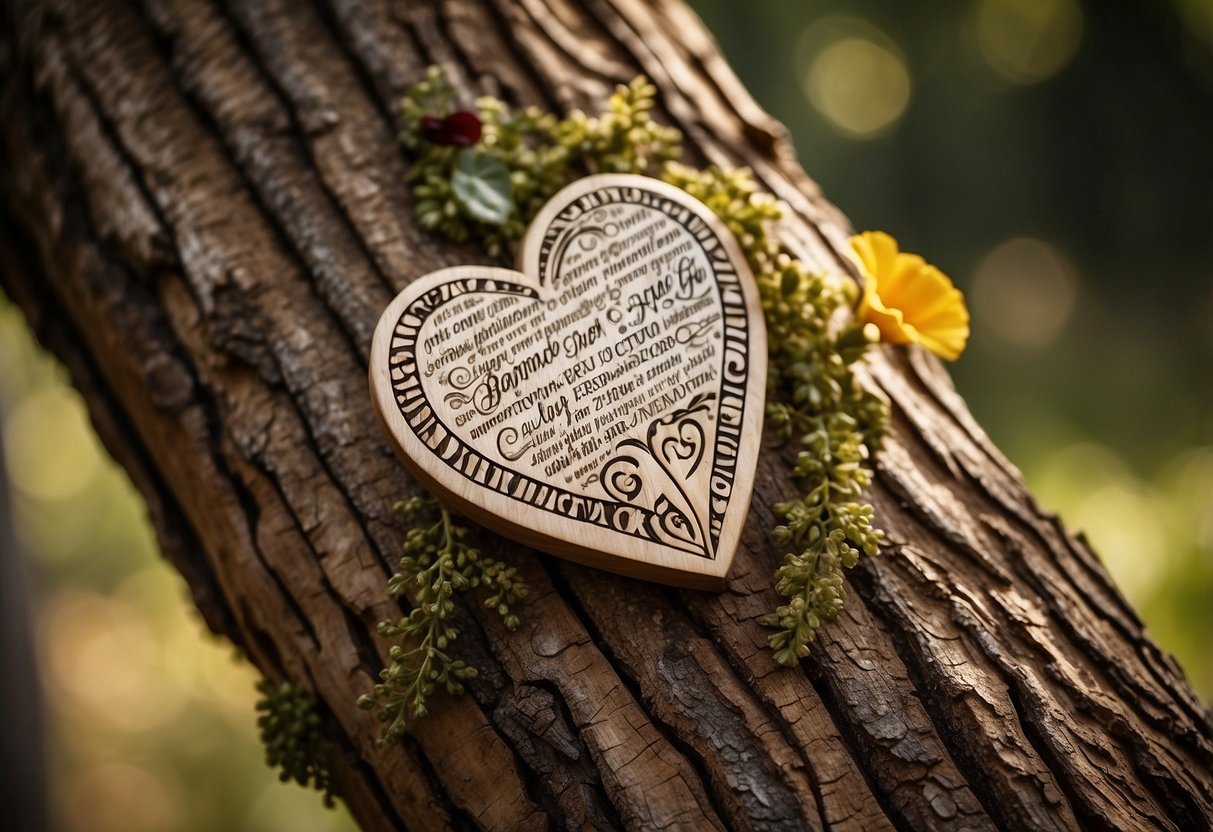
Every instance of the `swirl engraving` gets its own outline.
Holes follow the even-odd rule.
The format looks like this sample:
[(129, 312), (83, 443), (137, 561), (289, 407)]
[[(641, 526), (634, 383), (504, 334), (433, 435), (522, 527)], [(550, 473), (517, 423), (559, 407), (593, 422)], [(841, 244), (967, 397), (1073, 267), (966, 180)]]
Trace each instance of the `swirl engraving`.
[[(608, 495), (623, 502), (633, 502), (639, 495), (643, 487), (643, 480), (640, 474), (640, 462), (637, 456), (626, 453), (614, 457), (603, 466), (601, 473), (601, 482)], [(644, 451), (643, 446), (633, 440), (626, 440), (621, 446), (637, 447)]]
[(533, 438), (518, 447), (519, 431), (511, 426), (500, 430), (497, 437), (497, 448), (500, 455), (508, 461), (512, 462), (517, 460), (535, 445)]
[(681, 345), (696, 347), (702, 347), (707, 343), (709, 334), (716, 320), (710, 316), (700, 320), (681, 325), (675, 331), (675, 340)]
[(663, 538), (667, 540), (673, 540), (696, 546), (702, 545), (697, 526), (686, 513), (674, 506), (667, 497), (663, 496), (656, 501), (655, 510), (655, 517), (657, 524), (656, 532)]
[(482, 415), (491, 414), (500, 403), (500, 392), (497, 377), (489, 373), (477, 374), (465, 367), (460, 366), (451, 369), (446, 375), (444, 380), (448, 386), (455, 389), (443, 396), (444, 403), (453, 410), (457, 411), (470, 403)]

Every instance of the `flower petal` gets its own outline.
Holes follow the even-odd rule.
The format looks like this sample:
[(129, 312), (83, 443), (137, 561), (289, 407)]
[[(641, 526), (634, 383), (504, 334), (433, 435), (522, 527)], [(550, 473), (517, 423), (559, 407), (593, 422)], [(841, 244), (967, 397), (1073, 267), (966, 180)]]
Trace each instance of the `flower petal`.
[(919, 343), (946, 360), (954, 360), (963, 352), (969, 333), (969, 316), (962, 294), (945, 274), (918, 255), (900, 252), (895, 240), (882, 232), (865, 232), (850, 239), (852, 246), (864, 269), (864, 295), (859, 311), (861, 318), (878, 326), (883, 341), (891, 343)]
[(868, 273), (874, 276), (891, 274), (898, 252), (897, 242), (888, 234), (878, 231), (868, 231), (851, 238), (851, 243)]

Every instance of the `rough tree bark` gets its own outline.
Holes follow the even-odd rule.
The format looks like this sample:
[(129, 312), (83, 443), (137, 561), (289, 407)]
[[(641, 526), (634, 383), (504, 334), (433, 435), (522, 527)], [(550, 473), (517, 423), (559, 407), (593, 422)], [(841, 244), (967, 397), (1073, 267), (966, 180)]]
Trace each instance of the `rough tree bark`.
[(404, 157), (394, 140), (393, 102), (430, 62), (445, 63), (461, 89), (555, 109), (596, 106), (615, 84), (643, 71), (659, 86), (664, 119), (682, 129), (692, 161), (752, 166), (760, 183), (791, 206), (781, 239), (805, 260), (844, 274), (847, 224), (796, 164), (783, 131), (746, 94), (697, 20), (678, 0), (443, 0), (389, 3), (385, 0), (111, 3), (52, 0), (10, 8), (2, 48), (0, 246), (2, 283), (86, 395), (97, 430), (145, 495), (163, 550), (186, 578), (207, 624), (240, 645), (264, 673), (305, 683), (325, 709), (340, 747), (332, 761), (340, 792), (364, 828), (1011, 829), (1207, 829), (1213, 821), (1213, 728), (1177, 666), (1154, 645), (1087, 545), (1037, 506), (1015, 471), (976, 425), (936, 361), (919, 350), (879, 350), (869, 374), (893, 403), (893, 428), (870, 495), (892, 545), (854, 570), (849, 605), (797, 671), (774, 666), (758, 618), (775, 607), (771, 505), (796, 493), (779, 446), (769, 442), (758, 470), (752, 514), (727, 592), (678, 592), (589, 570), (503, 544), (532, 587), (517, 633), (472, 606), (462, 612), (463, 650), (483, 671), (468, 696), (442, 701), (402, 745), (375, 750), (376, 722), (353, 703), (371, 686), (386, 650), (373, 624), (398, 612), (384, 592), (403, 534), (389, 507), (416, 488), (383, 440), (366, 392), (365, 358), (378, 312), (411, 279), (434, 268), (485, 259), (422, 234), (412, 220)]

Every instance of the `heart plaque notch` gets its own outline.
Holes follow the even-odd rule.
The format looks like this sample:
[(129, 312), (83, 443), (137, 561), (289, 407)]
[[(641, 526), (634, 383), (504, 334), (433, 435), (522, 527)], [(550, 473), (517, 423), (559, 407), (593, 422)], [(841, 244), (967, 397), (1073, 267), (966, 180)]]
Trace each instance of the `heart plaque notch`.
[(560, 191), (542, 208), (522, 239), (519, 271), (487, 266), (459, 266), (431, 272), (412, 283), (387, 306), (374, 332), (369, 374), (373, 402), (395, 448), (411, 471), (438, 497), (482, 525), (544, 552), (623, 574), (690, 588), (722, 589), (747, 517), (762, 430), (767, 360), (765, 324), (756, 286), (736, 239), (708, 207), (673, 185), (638, 175), (604, 174), (582, 178)]

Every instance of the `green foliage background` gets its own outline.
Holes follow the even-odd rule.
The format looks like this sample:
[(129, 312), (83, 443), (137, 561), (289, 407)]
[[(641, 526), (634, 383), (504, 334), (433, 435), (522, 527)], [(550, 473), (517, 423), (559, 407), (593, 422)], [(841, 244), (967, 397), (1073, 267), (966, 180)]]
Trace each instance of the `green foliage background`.
[[(1213, 696), (1213, 253), (1213, 3), (1208, 0), (1077, 3), (1072, 0), (958, 0), (910, 7), (896, 3), (696, 0), (696, 7), (759, 102), (790, 126), (804, 167), (860, 228), (884, 228), (947, 271), (971, 297), (974, 341), (952, 373), (978, 418), (1025, 475), (1041, 503), (1086, 533), (1159, 642), (1177, 655), (1202, 695)], [(52, 802), (58, 825), (67, 830), (333, 830), (353, 828), (343, 810), (324, 812), (319, 794), (279, 783), (256, 741), (254, 671), (204, 632), (179, 579), (159, 557), (142, 508), (127, 479), (98, 446), (78, 397), (52, 362), (37, 350), (16, 310), (0, 300), (0, 418), (15, 516), (35, 605), (37, 648), (51, 719)]]

